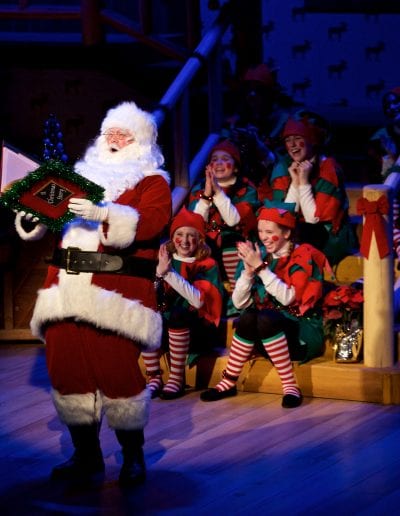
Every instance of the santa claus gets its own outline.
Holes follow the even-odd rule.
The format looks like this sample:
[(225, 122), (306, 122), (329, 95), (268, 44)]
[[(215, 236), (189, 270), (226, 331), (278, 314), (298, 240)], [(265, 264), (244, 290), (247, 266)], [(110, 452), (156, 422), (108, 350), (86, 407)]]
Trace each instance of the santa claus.
[[(138, 363), (141, 351), (158, 349), (161, 341), (162, 325), (153, 284), (161, 235), (171, 217), (171, 196), (168, 173), (161, 169), (164, 159), (156, 142), (157, 128), (153, 117), (130, 102), (124, 102), (108, 111), (101, 125), (100, 134), (86, 152), (84, 158), (75, 165), (75, 172), (105, 188), (104, 199), (100, 204), (93, 204), (89, 199), (71, 198), (67, 207), (76, 217), (64, 226), (43, 287), (39, 291), (31, 323), (32, 333), (46, 342), (46, 357), (55, 407), (62, 422), (68, 426), (75, 450), (71, 458), (53, 469), (52, 478), (72, 478), (104, 472), (104, 463), (99, 440), (99, 431), (102, 414), (106, 416), (109, 426), (113, 429), (122, 448), (123, 460), (119, 481), (124, 486), (137, 484), (145, 479), (145, 465), (143, 453), (144, 435), (143, 430), (148, 420), (150, 395)], [(16, 229), (24, 240), (34, 240), (42, 237), (47, 228), (39, 222), (33, 227), (26, 224), (29, 214), (21, 212), (16, 215)]]

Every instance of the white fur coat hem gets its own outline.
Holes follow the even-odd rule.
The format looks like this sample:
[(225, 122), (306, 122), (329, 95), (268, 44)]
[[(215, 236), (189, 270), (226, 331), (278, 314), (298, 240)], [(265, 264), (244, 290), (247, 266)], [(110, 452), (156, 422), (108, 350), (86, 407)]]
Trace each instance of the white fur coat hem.
[(52, 388), (52, 399), (58, 415), (61, 421), (68, 426), (85, 425), (90, 425), (101, 421), (103, 411), (105, 415), (109, 426), (111, 429), (132, 430), (143, 429), (148, 422), (149, 416), (151, 394), (149, 389), (146, 388), (135, 396), (128, 398), (122, 398), (112, 399), (99, 392), (93, 393), (62, 395), (56, 390)]
[[(153, 309), (144, 306), (140, 301), (128, 299), (114, 291), (109, 291), (95, 285), (80, 285), (82, 275), (70, 276), (67, 281), (63, 282), (64, 271), (60, 271), (60, 284), (38, 291), (38, 295), (30, 325), (32, 334), (44, 341), (43, 325), (50, 322), (60, 321), (66, 318), (71, 318), (91, 324), (101, 329), (112, 331), (127, 338), (131, 339), (140, 344), (145, 351), (158, 349), (161, 345), (162, 323), (161, 315)], [(85, 281), (91, 281), (88, 276)]]

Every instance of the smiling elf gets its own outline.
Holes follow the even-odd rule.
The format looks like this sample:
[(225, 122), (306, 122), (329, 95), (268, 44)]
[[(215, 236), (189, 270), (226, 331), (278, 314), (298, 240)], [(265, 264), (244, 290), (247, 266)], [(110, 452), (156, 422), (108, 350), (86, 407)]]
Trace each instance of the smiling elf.
[(296, 218), (293, 204), (266, 201), (266, 206), (260, 209), (258, 216), (258, 233), (260, 243), (242, 242), (238, 243), (238, 253), (243, 266), (232, 295), (233, 304), (242, 311), (235, 327), (226, 369), (223, 373), (223, 378), (215, 387), (203, 392), (200, 397), (204, 401), (215, 401), (238, 394), (236, 384), (246, 361), (250, 359), (255, 350), (267, 355), (276, 369), (281, 381), (283, 390), (282, 407), (293, 408), (302, 404), (302, 393), (297, 383), (291, 361), (296, 360), (306, 361), (321, 354), (323, 345), (323, 332), (320, 302), (323, 291), (324, 268), (329, 268), (326, 258), (321, 252), (308, 244), (295, 245), (293, 241)]
[(337, 264), (341, 259), (355, 251), (358, 247), (357, 239), (353, 228), (350, 223), (348, 214), (349, 202), (347, 197), (342, 169), (334, 157), (325, 155), (324, 148), (328, 139), (328, 132), (327, 123), (318, 114), (308, 111), (300, 111), (295, 117), (289, 118), (283, 129), (282, 135), (287, 153), (275, 166), (272, 173), (271, 182), (274, 200), (296, 203), (296, 209), (300, 216), (299, 232), (301, 241), (310, 243), (325, 253), (331, 265)]

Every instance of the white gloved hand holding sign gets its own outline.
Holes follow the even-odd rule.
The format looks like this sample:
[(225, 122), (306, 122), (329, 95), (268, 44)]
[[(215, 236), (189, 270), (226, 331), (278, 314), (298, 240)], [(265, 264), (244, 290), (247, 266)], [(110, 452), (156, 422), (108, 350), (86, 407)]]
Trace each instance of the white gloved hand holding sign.
[(88, 199), (80, 198), (71, 198), (69, 202), (68, 207), (69, 211), (78, 216), (86, 220), (89, 220), (102, 222), (106, 220), (108, 215), (108, 206), (103, 206), (97, 205)]
[[(16, 211), (15, 225), (17, 232), (20, 236), (23, 235), (24, 240), (31, 241), (38, 240), (43, 237), (47, 230), (47, 226), (39, 222), (39, 218), (31, 213), (23, 211)], [(31, 223), (27, 225), (26, 222)]]

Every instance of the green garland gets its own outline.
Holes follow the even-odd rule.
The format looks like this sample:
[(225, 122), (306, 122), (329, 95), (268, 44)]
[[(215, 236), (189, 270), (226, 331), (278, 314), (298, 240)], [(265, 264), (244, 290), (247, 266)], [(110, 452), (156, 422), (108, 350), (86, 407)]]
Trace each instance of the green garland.
[[(37, 182), (48, 175), (59, 177), (70, 181), (77, 185), (86, 192), (88, 199), (95, 203), (100, 202), (103, 198), (104, 188), (74, 172), (72, 167), (58, 160), (47, 160), (35, 170), (31, 172), (22, 179), (17, 181), (7, 190), (0, 195), (0, 203), (6, 207), (16, 211), (27, 211), (27, 207), (20, 203), (20, 197)], [(55, 232), (60, 231), (64, 225), (76, 216), (67, 210), (64, 215), (57, 219), (53, 219), (34, 210), (29, 207), (29, 213), (36, 217), (52, 231)]]

